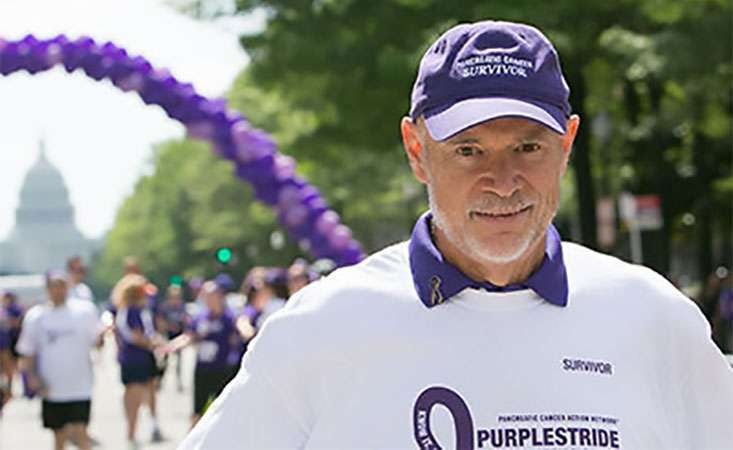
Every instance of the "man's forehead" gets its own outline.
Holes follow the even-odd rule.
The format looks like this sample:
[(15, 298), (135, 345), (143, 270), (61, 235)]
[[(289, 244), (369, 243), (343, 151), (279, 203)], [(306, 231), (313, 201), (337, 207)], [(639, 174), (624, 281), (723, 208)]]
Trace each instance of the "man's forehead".
[(65, 279), (54, 278), (49, 280), (48, 279), (47, 285), (50, 287), (66, 287), (67, 283)]
[(485, 121), (470, 127), (443, 141), (449, 143), (468, 141), (474, 141), (486, 136), (491, 135), (495, 137), (523, 139), (534, 139), (559, 135), (548, 127), (530, 119), (509, 117), (504, 117)]

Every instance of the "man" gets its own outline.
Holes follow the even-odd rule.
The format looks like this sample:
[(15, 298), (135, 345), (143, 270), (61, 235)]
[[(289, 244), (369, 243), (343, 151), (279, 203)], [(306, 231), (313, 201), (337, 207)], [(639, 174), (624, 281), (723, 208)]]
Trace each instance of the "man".
[(696, 307), (660, 276), (651, 271), (570, 243), (563, 243), (551, 222), (558, 205), (560, 179), (565, 172), (580, 118), (570, 114), (569, 94), (554, 47), (537, 29), (519, 24), (489, 21), (454, 27), (439, 38), (424, 55), (413, 91), (410, 116), (402, 121), (403, 144), (415, 177), (429, 189), (430, 211), (418, 220), (409, 242), (387, 248), (355, 266), (339, 270), (302, 290), (257, 336), (237, 376), (183, 444), (182, 449), (482, 449), (486, 448), (585, 449), (730, 449), (733, 442), (733, 374), (710, 340), (708, 325)]
[(87, 269), (80, 256), (73, 256), (67, 260), (66, 268), (68, 273), (69, 297), (71, 298), (88, 301), (94, 304), (94, 296), (89, 286), (84, 283), (87, 271)]
[(53, 270), (46, 274), (46, 284), (49, 301), (31, 308), (25, 317), (17, 347), (21, 357), (21, 368), (27, 373), (28, 388), (42, 396), (42, 419), (44, 428), (50, 428), (54, 433), (55, 449), (63, 449), (67, 440), (71, 439), (82, 449), (90, 449), (87, 427), (90, 417), (93, 374), (89, 352), (96, 345), (101, 345), (101, 331), (94, 306), (88, 302), (67, 300), (68, 288), (66, 275), (62, 272)]
[[(96, 306), (93, 292), (88, 285), (84, 283), (87, 273), (87, 268), (84, 264), (80, 256), (76, 255), (66, 260), (66, 266), (68, 290), (68, 299), (72, 301), (80, 300), (86, 302), (94, 306), (96, 315), (100, 313)], [(90, 443), (93, 447), (99, 445), (99, 440), (91, 435), (89, 437)], [(76, 445), (75, 437), (72, 435), (70, 438), (71, 442)]]

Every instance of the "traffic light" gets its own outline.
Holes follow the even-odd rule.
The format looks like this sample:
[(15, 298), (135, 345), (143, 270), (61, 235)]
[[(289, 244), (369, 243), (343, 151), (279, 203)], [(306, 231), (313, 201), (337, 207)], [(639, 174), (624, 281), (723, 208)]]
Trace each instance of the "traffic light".
[(217, 260), (220, 264), (227, 265), (232, 261), (233, 257), (233, 252), (231, 248), (226, 247), (222, 247), (217, 249), (215, 255)]

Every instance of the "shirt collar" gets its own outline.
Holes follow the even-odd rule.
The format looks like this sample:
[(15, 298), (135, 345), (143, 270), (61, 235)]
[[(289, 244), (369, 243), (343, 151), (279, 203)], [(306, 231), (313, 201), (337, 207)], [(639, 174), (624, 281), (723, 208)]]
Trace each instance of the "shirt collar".
[(409, 245), (409, 259), (414, 285), (421, 301), (429, 308), (442, 303), (467, 288), (482, 289), (492, 292), (502, 292), (526, 289), (531, 289), (546, 301), (558, 306), (567, 306), (568, 286), (567, 275), (563, 259), (560, 236), (554, 225), (549, 225), (546, 234), (545, 256), (539, 268), (523, 282), (502, 287), (494, 285), (486, 281), (480, 282), (472, 280), (451, 264), (443, 259), (442, 255), (433, 242), (430, 233), (431, 212), (426, 212), (419, 219), (415, 225)]

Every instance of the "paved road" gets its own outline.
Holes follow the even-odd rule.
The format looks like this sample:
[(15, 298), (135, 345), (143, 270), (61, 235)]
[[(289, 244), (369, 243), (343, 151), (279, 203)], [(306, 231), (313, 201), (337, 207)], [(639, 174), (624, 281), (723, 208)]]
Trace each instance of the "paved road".
[[(126, 450), (126, 427), (122, 403), (123, 386), (119, 378), (119, 367), (115, 360), (116, 345), (110, 340), (98, 354), (94, 355), (95, 365), (95, 384), (93, 396), (90, 430), (91, 434), (100, 441), (99, 450)], [(141, 412), (137, 436), (143, 450), (174, 450), (188, 432), (190, 415), (192, 408), (192, 385), (194, 353), (188, 348), (184, 353), (183, 375), (184, 389), (182, 393), (177, 392), (173, 370), (169, 370), (164, 379), (158, 398), (159, 422), (166, 438), (166, 442), (155, 444), (150, 443), (152, 428), (149, 412), (145, 407)], [(6, 407), (0, 420), (0, 450), (53, 450), (53, 438), (51, 432), (42, 428), (40, 417), (40, 400), (29, 400), (18, 397), (19, 384), (15, 382), (16, 397)], [(67, 444), (68, 449), (77, 448)]]

